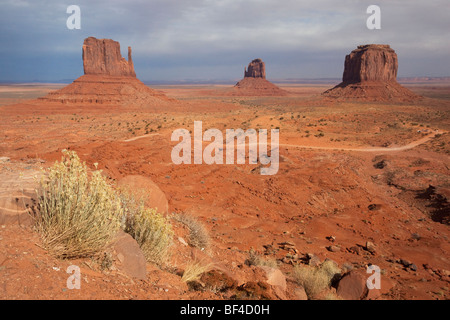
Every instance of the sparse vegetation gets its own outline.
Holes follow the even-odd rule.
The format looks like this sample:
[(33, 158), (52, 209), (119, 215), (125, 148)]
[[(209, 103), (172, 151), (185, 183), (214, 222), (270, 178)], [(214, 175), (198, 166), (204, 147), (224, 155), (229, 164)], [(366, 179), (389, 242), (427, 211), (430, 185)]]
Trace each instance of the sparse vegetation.
[(72, 151), (63, 151), (63, 157), (61, 162), (56, 162), (48, 171), (48, 179), (42, 179), (40, 184), (42, 189), (39, 193), (38, 211), (35, 215), (35, 227), (41, 235), (44, 247), (59, 258), (70, 258), (83, 257), (97, 254), (108, 244), (119, 228), (123, 210), (120, 204), (120, 200), (113, 188), (99, 170), (88, 173), (86, 164), (81, 162), (76, 153)]
[(172, 227), (168, 219), (158, 212), (153, 208), (146, 208), (142, 200), (133, 196), (126, 191), (122, 191), (121, 199), (125, 214), (125, 223), (124, 230), (132, 236), (137, 242), (141, 248), (147, 261), (161, 265), (165, 263), (169, 256), (169, 249), (172, 244), (173, 234)]
[(299, 284), (303, 286), (307, 295), (309, 299), (315, 299), (319, 293), (326, 289), (330, 287), (331, 284), (334, 277), (342, 271), (339, 268), (333, 261), (327, 260), (317, 267), (313, 267), (304, 265), (299, 265), (294, 268), (293, 272), (293, 276)]
[(182, 276), (182, 281), (183, 281), (187, 283), (198, 280), (202, 274), (208, 271), (212, 268), (212, 264), (201, 261), (194, 260), (194, 261), (188, 263), (186, 266)]
[(155, 209), (145, 208), (142, 201), (137, 200), (129, 194), (117, 192), (102, 174), (100, 170), (96, 170), (90, 173), (85, 163), (81, 162), (75, 151), (65, 151), (61, 162), (56, 162), (48, 171), (48, 179), (42, 179), (38, 208), (35, 214), (35, 227), (42, 237), (44, 247), (59, 258), (74, 258), (100, 255), (121, 227), (136, 239), (148, 261), (159, 264), (163, 263), (168, 255), (169, 248), (172, 242), (173, 231), (168, 219), (157, 213)]
[(177, 213), (172, 216), (174, 220), (179, 222), (185, 225), (189, 229), (189, 233), (188, 242), (191, 246), (201, 249), (206, 249), (209, 247), (210, 239), (209, 235), (206, 229), (203, 224), (194, 217), (190, 215), (179, 213)]
[(252, 249), (249, 251), (249, 255), (246, 261), (245, 261), (247, 265), (262, 266), (267, 266), (273, 268), (278, 268), (278, 264), (275, 258), (273, 258), (265, 257), (259, 254)]

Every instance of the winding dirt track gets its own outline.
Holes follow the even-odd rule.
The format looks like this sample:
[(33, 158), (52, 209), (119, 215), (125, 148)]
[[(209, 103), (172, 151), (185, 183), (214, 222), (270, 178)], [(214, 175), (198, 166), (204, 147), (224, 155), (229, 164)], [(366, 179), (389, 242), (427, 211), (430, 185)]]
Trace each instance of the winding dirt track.
[[(359, 148), (337, 147), (315, 146), (304, 145), (288, 144), (281, 143), (278, 147), (288, 147), (308, 149), (327, 150), (333, 150), (365, 152), (395, 152), (407, 150), (412, 149), (422, 144), (427, 142), (435, 137), (436, 135), (446, 133), (443, 131), (436, 131), (406, 145), (397, 147), (367, 147)], [(157, 133), (153, 134), (148, 134), (136, 137), (129, 139), (123, 140), (123, 142), (131, 142), (136, 140), (153, 136), (160, 135)], [(235, 148), (240, 145), (235, 144)], [(254, 144), (244, 144), (249, 146)], [(202, 141), (204, 143), (208, 141)], [(256, 145), (260, 145), (257, 142)]]

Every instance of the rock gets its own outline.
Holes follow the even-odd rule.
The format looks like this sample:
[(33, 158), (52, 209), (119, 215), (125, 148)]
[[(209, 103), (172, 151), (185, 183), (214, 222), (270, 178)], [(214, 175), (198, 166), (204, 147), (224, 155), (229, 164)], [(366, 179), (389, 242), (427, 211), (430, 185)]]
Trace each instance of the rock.
[(333, 252), (340, 252), (341, 250), (342, 249), (338, 246), (332, 245), (333, 246), (328, 246), (327, 249), (328, 251)]
[(365, 298), (368, 294), (368, 289), (366, 283), (366, 277), (359, 273), (355, 271), (350, 271), (342, 277), (338, 284), (337, 289), (337, 295), (341, 297), (342, 299), (347, 300), (360, 300)]
[(348, 55), (346, 56), (345, 60), (343, 77), (341, 83), (333, 88), (326, 91), (321, 95), (335, 99), (373, 101), (396, 101), (401, 102), (412, 101), (423, 98), (400, 85), (396, 80), (398, 67), (398, 60), (397, 55), (393, 49), (388, 45), (376, 44), (360, 45)]
[(398, 66), (398, 60), (397, 55), (393, 49), (391, 49), (389, 45), (381, 45), (372, 44), (368, 45), (363, 45), (359, 46), (348, 55), (346, 56), (344, 69), (343, 80), (344, 83), (355, 83), (367, 81), (381, 81), (383, 82), (396, 81)]
[(260, 58), (252, 60), (252, 61), (244, 71), (244, 78), (259, 78), (266, 79), (265, 64)]
[(133, 62), (131, 56), (131, 47), (128, 47), (128, 62), (121, 55), (119, 42), (109, 39), (97, 39), (94, 37), (89, 37), (84, 40), (82, 51), (84, 74), (117, 76), (125, 76), (136, 77)]
[(403, 259), (399, 259), (398, 262), (406, 268), (409, 267), (412, 263), (410, 261)]
[(51, 102), (67, 104), (100, 104), (117, 105), (140, 104), (147, 108), (152, 107), (165, 110), (166, 106), (177, 100), (167, 97), (161, 92), (150, 88), (136, 78), (133, 61), (131, 55), (131, 47), (128, 47), (128, 61), (121, 56), (120, 49), (120, 44), (116, 41), (109, 39), (97, 39), (93, 37), (89, 37), (84, 40), (82, 52), (84, 75), (76, 79), (74, 82), (63, 88), (50, 93), (44, 97), (38, 98), (47, 102)]
[(313, 267), (316, 267), (320, 265), (321, 263), (321, 262), (320, 258), (315, 255), (311, 253), (308, 253), (307, 256), (309, 260), (307, 264)]
[(235, 85), (232, 91), (229, 92), (230, 95), (249, 96), (283, 96), (287, 94), (287, 91), (281, 89), (277, 86), (266, 80), (265, 64), (261, 59), (254, 59), (248, 66), (244, 71), (244, 78)]
[(163, 213), (168, 213), (168, 202), (164, 193), (150, 178), (142, 176), (136, 175), (129, 175), (119, 180), (118, 187), (123, 188), (126, 190), (129, 189), (134, 195), (138, 197), (142, 197), (147, 207), (156, 208), (158, 212)]
[(10, 158), (6, 157), (0, 157), (0, 163), (5, 163), (10, 161)]
[(0, 224), (12, 224), (31, 225), (32, 221), (30, 214), (32, 210), (37, 204), (37, 196), (36, 191), (39, 187), (39, 181), (42, 174), (39, 170), (28, 170), (21, 173), (19, 172), (5, 172), (0, 175)]
[(178, 237), (179, 242), (183, 244), (184, 246), (188, 246), (188, 244), (182, 237)]
[(202, 274), (201, 279), (200, 277), (200, 282), (204, 284), (204, 288), (211, 289), (221, 292), (225, 292), (229, 290), (233, 290), (237, 288), (238, 282), (234, 279), (226, 272), (219, 270), (213, 269)]
[(308, 298), (305, 289), (303, 287), (299, 287), (294, 290), (294, 293), (296, 300), (308, 300)]
[(260, 268), (265, 272), (266, 278), (266, 282), (274, 287), (276, 287), (276, 289), (280, 289), (284, 296), (287, 286), (286, 282), (286, 278), (284, 274), (278, 269), (266, 266), (261, 266), (258, 268)]
[(369, 252), (374, 255), (376, 252), (376, 248), (374, 244), (372, 242), (368, 241), (367, 240), (365, 247), (365, 249)]
[(146, 261), (145, 257), (138, 244), (130, 235), (121, 230), (120, 230), (115, 237), (112, 247), (115, 253), (116, 261), (116, 268), (120, 271), (129, 276), (133, 278), (144, 280), (147, 278), (146, 273)]

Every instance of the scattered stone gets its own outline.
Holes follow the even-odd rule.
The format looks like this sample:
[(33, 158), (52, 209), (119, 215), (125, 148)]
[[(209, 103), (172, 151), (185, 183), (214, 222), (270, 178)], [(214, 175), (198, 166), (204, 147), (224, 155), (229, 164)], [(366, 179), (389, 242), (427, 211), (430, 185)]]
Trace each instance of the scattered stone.
[(188, 244), (182, 237), (178, 237), (179, 242), (183, 244), (184, 246), (188, 246)]
[(321, 263), (321, 262), (320, 258), (315, 255), (311, 253), (308, 253), (307, 255), (308, 261), (308, 265), (315, 267), (320, 265)]
[(333, 246), (328, 246), (327, 249), (328, 251), (333, 252), (340, 252), (341, 250), (342, 249), (338, 246), (332, 245)]
[(374, 244), (372, 242), (368, 241), (367, 241), (365, 246), (365, 250), (366, 250), (372, 254), (373, 256), (376, 252), (376, 248)]
[(387, 164), (385, 160), (382, 160), (378, 162), (373, 165), (375, 167), (373, 168), (379, 169), (383, 169)]
[(336, 238), (335, 236), (331, 235), (332, 236), (328, 236), (325, 238), (331, 242), (335, 242)]
[(381, 206), (382, 205), (374, 204), (370, 204), (368, 207), (368, 208), (370, 211), (379, 210)]
[(420, 240), (421, 238), (421, 236), (417, 233), (413, 233), (411, 236), (412, 239), (415, 240)]
[(360, 255), (361, 250), (360, 246), (353, 246), (349, 248), (348, 247), (347, 251), (354, 254)]

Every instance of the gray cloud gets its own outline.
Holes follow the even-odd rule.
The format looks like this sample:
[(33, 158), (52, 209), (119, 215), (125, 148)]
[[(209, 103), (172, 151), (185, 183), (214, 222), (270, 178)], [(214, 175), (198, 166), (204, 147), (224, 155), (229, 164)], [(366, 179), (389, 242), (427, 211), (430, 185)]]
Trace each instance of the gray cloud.
[[(127, 46), (132, 46), (135, 65), (138, 77), (144, 80), (213, 79), (239, 79), (250, 60), (259, 57), (266, 61), (268, 78), (290, 78), (341, 77), (344, 57), (359, 44), (372, 43), (388, 43), (397, 51), (400, 61), (399, 76), (450, 76), (449, 52), (450, 48), (446, 33), (450, 28), (450, 4), (449, 0), (420, 1), (378, 0), (376, 4), (381, 7), (382, 29), (370, 31), (366, 27), (366, 8), (374, 2), (362, 0), (308, 0), (304, 1), (294, 0), (162, 0), (144, 1), (140, 0), (122, 1), (115, 0), (62, 2), (54, 0), (34, 1), (1, 1), (0, 24), (0, 80), (53, 80), (76, 77), (82, 74), (81, 45), (85, 37), (111, 38), (120, 42), (125, 56)], [(75, 3), (81, 7), (81, 30), (70, 30), (66, 29), (66, 7)]]

